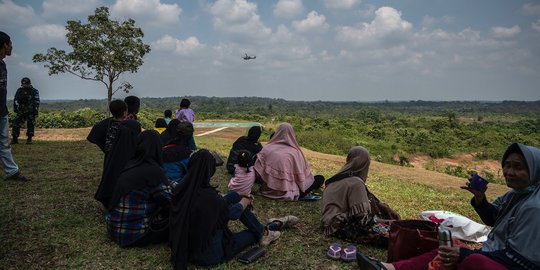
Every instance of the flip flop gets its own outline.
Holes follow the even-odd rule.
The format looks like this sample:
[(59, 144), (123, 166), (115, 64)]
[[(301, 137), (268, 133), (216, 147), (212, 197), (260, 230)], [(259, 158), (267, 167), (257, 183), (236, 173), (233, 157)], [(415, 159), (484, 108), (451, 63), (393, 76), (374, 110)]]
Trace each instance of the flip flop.
[(341, 258), (341, 253), (342, 249), (340, 244), (338, 243), (333, 243), (329, 248), (326, 254), (327, 257), (331, 259), (338, 260)]
[(311, 195), (310, 196), (306, 196), (297, 200), (301, 201), (316, 201), (321, 200), (321, 196)]
[(356, 254), (357, 250), (355, 246), (348, 246), (344, 248), (342, 253), (341, 256), (341, 260), (345, 262), (352, 262), (357, 260)]

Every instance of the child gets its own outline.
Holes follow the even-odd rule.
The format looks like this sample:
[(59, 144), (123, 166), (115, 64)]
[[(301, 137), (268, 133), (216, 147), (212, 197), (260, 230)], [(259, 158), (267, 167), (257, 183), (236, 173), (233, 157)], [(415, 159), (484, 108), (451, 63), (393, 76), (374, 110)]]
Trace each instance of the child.
[(165, 118), (164, 118), (167, 125), (169, 124), (172, 118), (172, 111), (168, 109), (164, 111), (164, 114)]
[(157, 118), (155, 122), (155, 126), (154, 130), (155, 130), (160, 134), (161, 134), (166, 130), (167, 126), (165, 119), (161, 118)]
[(240, 194), (245, 195), (250, 194), (253, 185), (255, 181), (255, 172), (252, 167), (252, 158), (251, 153), (247, 150), (240, 150), (237, 157), (238, 163), (234, 165), (235, 167), (235, 172), (234, 176), (230, 180), (228, 186), (229, 190), (234, 191)]
[(193, 123), (195, 118), (195, 115), (193, 110), (189, 108), (189, 107), (191, 103), (188, 99), (182, 99), (180, 105), (180, 109), (176, 111), (176, 118), (182, 122), (186, 121), (187, 122)]

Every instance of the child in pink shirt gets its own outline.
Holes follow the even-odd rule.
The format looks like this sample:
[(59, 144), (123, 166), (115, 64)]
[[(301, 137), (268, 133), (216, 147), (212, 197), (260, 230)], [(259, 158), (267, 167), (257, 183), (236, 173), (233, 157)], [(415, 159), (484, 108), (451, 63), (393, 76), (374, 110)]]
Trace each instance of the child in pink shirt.
[(255, 171), (253, 170), (251, 153), (247, 150), (240, 150), (238, 153), (238, 163), (234, 165), (235, 167), (235, 172), (228, 185), (229, 190), (237, 192), (237, 193), (246, 195), (251, 193), (252, 187), (255, 181)]

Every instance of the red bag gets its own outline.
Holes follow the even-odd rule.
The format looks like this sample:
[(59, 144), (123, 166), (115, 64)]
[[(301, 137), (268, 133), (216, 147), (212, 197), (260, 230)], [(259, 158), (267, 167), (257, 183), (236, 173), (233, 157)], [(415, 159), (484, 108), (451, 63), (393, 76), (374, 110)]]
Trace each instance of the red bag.
[(438, 236), (438, 227), (436, 223), (430, 221), (418, 220), (398, 220), (392, 222), (390, 226), (388, 252), (387, 262), (393, 262), (417, 256), (439, 247)]

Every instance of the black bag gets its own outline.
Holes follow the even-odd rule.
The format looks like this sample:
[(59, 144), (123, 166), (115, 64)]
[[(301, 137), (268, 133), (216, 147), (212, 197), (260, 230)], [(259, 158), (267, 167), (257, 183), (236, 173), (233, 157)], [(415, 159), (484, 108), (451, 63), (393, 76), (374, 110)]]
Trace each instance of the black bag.
[(264, 249), (260, 247), (255, 247), (245, 252), (239, 256), (237, 260), (242, 263), (247, 264), (251, 263), (255, 261), (259, 258), (265, 255), (266, 252), (265, 249)]

